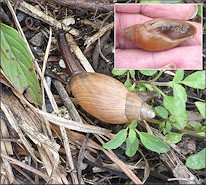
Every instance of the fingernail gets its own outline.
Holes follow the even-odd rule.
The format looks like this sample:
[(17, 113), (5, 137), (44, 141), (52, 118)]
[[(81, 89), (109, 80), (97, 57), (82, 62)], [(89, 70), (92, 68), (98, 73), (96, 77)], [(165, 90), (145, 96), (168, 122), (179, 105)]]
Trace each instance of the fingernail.
[(164, 70), (175, 70), (176, 68), (176, 64), (175, 63), (171, 63), (169, 64), (168, 64), (162, 67), (161, 69)]
[(196, 4), (194, 4), (194, 10), (190, 18), (191, 19), (192, 19), (197, 15), (198, 11), (198, 5)]

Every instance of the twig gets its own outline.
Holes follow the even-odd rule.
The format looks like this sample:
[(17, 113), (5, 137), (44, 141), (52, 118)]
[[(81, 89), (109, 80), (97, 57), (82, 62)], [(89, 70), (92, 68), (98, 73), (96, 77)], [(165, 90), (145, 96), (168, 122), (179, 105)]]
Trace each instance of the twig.
[[(6, 116), (10, 124), (13, 128), (18, 134), (21, 140), (25, 147), (27, 147), (27, 149), (31, 156), (36, 160), (41, 163), (35, 155), (33, 151), (34, 151), (34, 149), (31, 145), (27, 140), (22, 131), (17, 123), (17, 122), (14, 115), (13, 114), (9, 109), (10, 108), (6, 107), (5, 102), (1, 102), (1, 108), (4, 113)], [(2, 100), (4, 100), (3, 97)]]
[(93, 55), (93, 66), (96, 71), (98, 69), (99, 57), (100, 52), (103, 47), (107, 41), (111, 33), (111, 30), (108, 30), (101, 38), (100, 43), (98, 42), (94, 50)]
[[(20, 161), (8, 156), (1, 153), (1, 157), (8, 160), (12, 163), (25, 169), (34, 173), (35, 174), (36, 174), (42, 177), (45, 181), (49, 181), (50, 180), (49, 176), (48, 176), (32, 167)], [(54, 178), (53, 180), (55, 180)]]
[(83, 0), (52, 0), (59, 4), (66, 6), (69, 6), (71, 8), (76, 8), (87, 9), (91, 9), (95, 11), (104, 11), (108, 12), (109, 11), (113, 11), (114, 6), (112, 5), (114, 4), (104, 4), (97, 1), (85, 0), (87, 1)]
[(68, 139), (66, 131), (64, 127), (60, 127), (60, 129), (62, 136), (64, 144), (64, 146), (65, 150), (69, 165), (70, 165), (71, 171), (71, 177), (74, 185), (75, 184), (79, 184), (79, 183), (76, 172), (74, 171), (75, 169), (72, 156), (70, 148), (69, 139)]
[(109, 30), (110, 30), (114, 27), (114, 23), (113, 22), (103, 27), (102, 28), (100, 31), (101, 32), (98, 32), (92, 36), (87, 38), (84, 43), (84, 45), (88, 45), (85, 47), (87, 48), (98, 39), (99, 35), (101, 37), (103, 35)]
[[(43, 64), (41, 76), (41, 79), (45, 79), (44, 78), (45, 70), (46, 70), (46, 66), (50, 50), (52, 37), (52, 31), (50, 26), (50, 31), (48, 43), (47, 45), (44, 59)], [(44, 89), (44, 85), (43, 80), (41, 80), (42, 98), (43, 100), (42, 99), (43, 104), (42, 106), (42, 110), (46, 112), (45, 97)], [(49, 124), (48, 120), (45, 119), (44, 121), (46, 125), (47, 132), (45, 132), (45, 133), (49, 132), (48, 133), (51, 138), (53, 138), (52, 135), (51, 129), (50, 126), (50, 122)]]
[(81, 122), (83, 123), (80, 116), (77, 111), (70, 98), (68, 94), (64, 88), (61, 82), (57, 81), (58, 80), (53, 80), (53, 83), (59, 94), (64, 104), (67, 108), (70, 113), (71, 119), (73, 120), (81, 123)]
[[(54, 19), (53, 17), (49, 16), (41, 11), (35, 7), (29, 4), (24, 1), (20, 1), (19, 0), (18, 5), (16, 8), (21, 11), (37, 19), (41, 20), (41, 21), (46, 23), (53, 27), (67, 31), (71, 34), (75, 36), (78, 36), (80, 34), (79, 31), (69, 26), (65, 26), (64, 24), (59, 21)], [(14, 5), (16, 2), (16, 0), (11, 0), (12, 4)]]
[(110, 60), (106, 59), (101, 50), (100, 41), (100, 33), (105, 22), (113, 13), (112, 11), (111, 13), (110, 13), (106, 16), (102, 22), (102, 24), (100, 26), (99, 30), (98, 43), (99, 52), (102, 58), (108, 63), (109, 61)]
[[(66, 107), (67, 107), (71, 115), (71, 119), (76, 120), (74, 121), (82, 122), (80, 116), (79, 116), (77, 111), (75, 107), (69, 97), (66, 91), (60, 81), (54, 80), (53, 83), (55, 86)], [(66, 131), (64, 127), (60, 127), (60, 131), (61, 131), (64, 143), (64, 147), (66, 152), (67, 157), (71, 170), (71, 176), (74, 184), (79, 184), (76, 172), (74, 172), (75, 168), (73, 163), (73, 159), (71, 153), (70, 147), (69, 140), (67, 136)]]
[(74, 41), (73, 37), (71, 35), (67, 34), (65, 35), (67, 40), (67, 41), (71, 47), (71, 48), (74, 52), (77, 57), (84, 68), (87, 72), (94, 72), (94, 71), (91, 65), (80, 49), (76, 43)]
[(78, 174), (79, 183), (80, 181), (82, 185), (83, 184), (85, 183), (82, 181), (81, 175), (82, 171), (82, 167), (81, 167), (83, 162), (85, 150), (86, 150), (88, 138), (89, 138), (89, 134), (86, 134), (85, 139), (80, 149), (78, 156), (78, 169), (77, 167), (78, 171), (77, 170)]
[(28, 105), (31, 109), (39, 114), (50, 121), (51, 122), (59, 126), (62, 126), (69, 129), (81, 132), (88, 133), (94, 133), (99, 134), (106, 135), (111, 132), (110, 130), (95, 126), (87, 125), (74, 121), (68, 120), (60, 117), (43, 111), (38, 109), (28, 102), (23, 95), (20, 94), (14, 90), (14, 94)]
[(22, 175), (32, 184), (36, 184), (31, 177), (22, 170), (16, 165), (13, 165), (14, 168)]

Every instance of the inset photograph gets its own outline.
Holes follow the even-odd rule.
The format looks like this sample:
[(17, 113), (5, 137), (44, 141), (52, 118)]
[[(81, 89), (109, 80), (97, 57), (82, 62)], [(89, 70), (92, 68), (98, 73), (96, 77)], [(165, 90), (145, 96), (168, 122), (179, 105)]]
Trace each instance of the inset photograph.
[(149, 5), (141, 4), (115, 4), (115, 58), (114, 65), (115, 69), (174, 69), (197, 70), (202, 69), (202, 19), (198, 12), (198, 4), (147, 4)]

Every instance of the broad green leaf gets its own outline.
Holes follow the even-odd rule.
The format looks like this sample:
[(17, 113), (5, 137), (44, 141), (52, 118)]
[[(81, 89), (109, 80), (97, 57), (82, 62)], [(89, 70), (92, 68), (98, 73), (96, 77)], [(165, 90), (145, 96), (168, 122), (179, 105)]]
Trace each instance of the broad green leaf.
[(124, 84), (127, 89), (132, 86), (132, 82), (131, 84), (130, 79), (127, 78), (127, 79)]
[(126, 140), (127, 134), (127, 129), (124, 129), (122, 130), (116, 134), (116, 136), (111, 140), (103, 145), (104, 148), (107, 149), (115, 149), (122, 145), (122, 143)]
[(157, 114), (158, 115), (164, 119), (166, 119), (168, 116), (168, 112), (165, 108), (161, 106), (158, 106), (154, 108)]
[(135, 155), (138, 149), (139, 145), (139, 141), (137, 137), (136, 136), (133, 142), (131, 142), (131, 140), (129, 138), (127, 139), (126, 144), (126, 149), (125, 154), (129, 157), (131, 157)]
[(186, 161), (186, 165), (187, 167), (192, 169), (194, 170), (198, 170), (206, 168), (206, 149), (204, 149), (199, 152), (188, 157)]
[(41, 105), (42, 103), (42, 99), (41, 90), (38, 81), (34, 66), (32, 61), (32, 57), (28, 49), (26, 44), (22, 38), (15, 29), (12, 28), (6, 25), (1, 23), (1, 67), (5, 74), (10, 80), (15, 89), (21, 94), (23, 94), (23, 93), (27, 96), (28, 100), (37, 105)]
[(160, 153), (164, 153), (168, 152), (170, 148), (169, 147), (168, 145), (161, 140), (155, 136), (144, 132), (138, 132), (140, 139), (143, 145), (148, 149), (152, 151), (156, 152), (160, 154)]
[(128, 139), (129, 139), (131, 143), (133, 143), (136, 137), (136, 133), (134, 129), (129, 129)]
[(188, 76), (182, 81), (180, 82), (190, 87), (196, 88), (199, 89), (204, 89), (206, 88), (205, 79), (205, 74), (206, 76), (204, 69), (203, 71), (199, 71), (195, 72)]
[(174, 123), (171, 124), (176, 128), (180, 130), (184, 129), (188, 122), (188, 115), (187, 111), (185, 111), (180, 115), (175, 115), (176, 122)]
[(163, 104), (166, 109), (173, 115), (174, 115), (174, 97), (165, 95), (163, 98)]
[(175, 116), (179, 116), (180, 115), (186, 111), (186, 107), (187, 95), (185, 89), (179, 84), (174, 84), (173, 88), (174, 102), (174, 114)]
[(184, 76), (184, 70), (177, 70), (175, 75), (173, 79), (173, 82), (179, 83), (183, 78)]
[(204, 118), (206, 118), (206, 104), (203, 102), (198, 101), (196, 102), (195, 103), (195, 104), (199, 111), (203, 117)]
[(169, 123), (173, 126), (179, 130), (183, 129), (182, 128), (181, 126), (177, 121), (175, 117), (176, 116), (171, 115), (169, 118), (168, 123)]
[(112, 69), (112, 74), (117, 76), (125, 74), (127, 70), (120, 70)]
[(171, 134), (167, 134), (165, 137), (168, 142), (168, 143), (175, 144), (181, 141), (182, 140), (182, 136), (185, 134), (173, 133), (169, 133)]
[(129, 72), (132, 78), (135, 78), (135, 70), (129, 70)]
[(157, 71), (158, 70), (156, 70), (139, 70), (141, 74), (142, 73), (143, 75), (150, 76), (154, 75)]
[(130, 129), (135, 129), (137, 125), (137, 121), (135, 120), (133, 120), (129, 126)]

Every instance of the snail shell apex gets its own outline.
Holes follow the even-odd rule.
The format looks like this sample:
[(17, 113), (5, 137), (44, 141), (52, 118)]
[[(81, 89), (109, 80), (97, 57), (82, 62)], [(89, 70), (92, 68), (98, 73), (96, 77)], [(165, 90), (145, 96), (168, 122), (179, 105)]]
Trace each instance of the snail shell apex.
[(155, 113), (151, 109), (140, 97), (133, 93), (128, 91), (122, 83), (115, 79), (109, 76), (103, 74), (97, 73), (89, 73), (84, 72), (73, 76), (70, 81), (70, 88), (73, 95), (76, 99), (80, 106), (87, 112), (93, 116), (105, 122), (115, 124), (122, 124), (130, 122), (134, 119), (139, 120), (148, 120), (154, 117)]
[(161, 51), (165, 50), (170, 49), (178, 45), (184, 41), (190, 38), (194, 37), (197, 31), (195, 26), (187, 22), (173, 19), (159, 18), (161, 19), (155, 19), (148, 21), (143, 24), (137, 24), (130, 27), (126, 28), (123, 30), (123, 34), (125, 37), (133, 42), (139, 47), (145, 50), (152, 51)]

